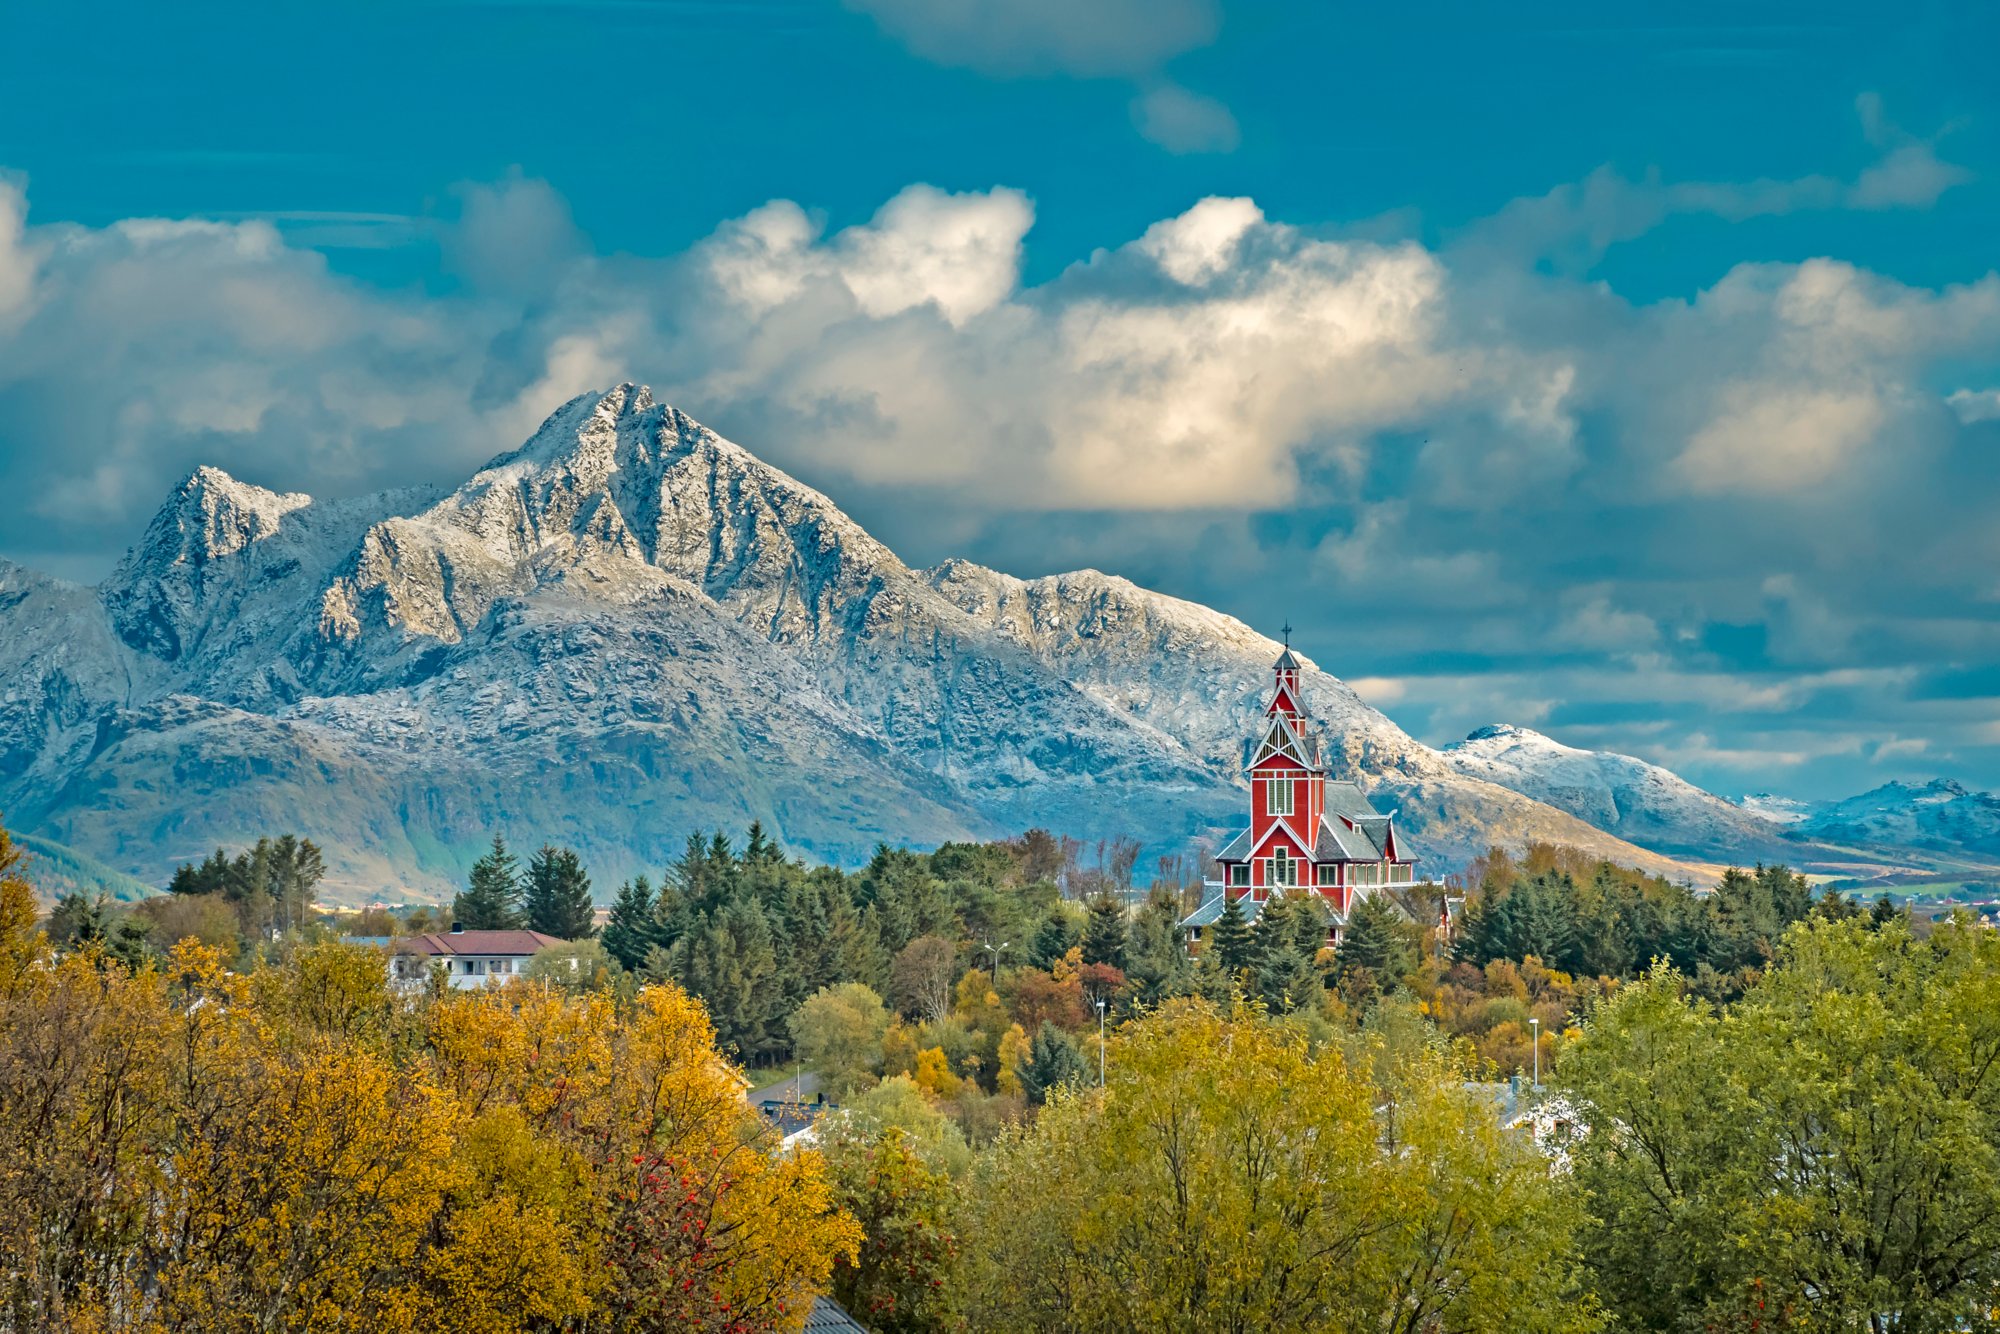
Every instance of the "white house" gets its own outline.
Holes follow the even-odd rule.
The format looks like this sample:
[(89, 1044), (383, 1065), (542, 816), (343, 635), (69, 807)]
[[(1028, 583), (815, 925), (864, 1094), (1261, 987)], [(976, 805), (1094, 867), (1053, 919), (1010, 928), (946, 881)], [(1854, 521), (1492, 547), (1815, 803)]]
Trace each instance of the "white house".
[(526, 930), (464, 930), (454, 926), (450, 932), (421, 934), (397, 940), (390, 961), (391, 977), (406, 985), (421, 986), (434, 962), (445, 965), (451, 987), (468, 990), (503, 983), (525, 970), (528, 960), (543, 947), (568, 943), (543, 933)]

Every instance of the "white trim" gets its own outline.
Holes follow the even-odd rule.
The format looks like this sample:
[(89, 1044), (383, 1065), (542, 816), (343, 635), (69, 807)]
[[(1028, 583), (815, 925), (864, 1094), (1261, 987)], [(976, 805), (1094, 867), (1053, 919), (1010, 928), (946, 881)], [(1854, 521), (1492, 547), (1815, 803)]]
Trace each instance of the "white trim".
[(1287, 817), (1275, 817), (1272, 824), (1247, 852), (1244, 860), (1255, 860), (1273, 834), (1282, 829), (1304, 850), (1304, 859), (1310, 860), (1316, 850), (1314, 841), (1303, 839), (1291, 825)]

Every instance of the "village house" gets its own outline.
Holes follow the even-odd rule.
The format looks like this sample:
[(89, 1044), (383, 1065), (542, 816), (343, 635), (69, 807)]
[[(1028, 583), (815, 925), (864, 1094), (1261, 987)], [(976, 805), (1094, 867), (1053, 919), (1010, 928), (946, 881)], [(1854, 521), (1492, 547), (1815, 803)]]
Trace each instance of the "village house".
[(1301, 664), (1288, 645), (1274, 666), (1274, 692), (1264, 711), (1263, 732), (1247, 766), (1251, 791), (1251, 822), (1215, 855), (1221, 879), (1206, 882), (1204, 903), (1181, 922), (1192, 947), (1235, 899), (1246, 922), (1254, 922), (1270, 897), (1305, 890), (1326, 916), (1329, 945), (1337, 944), (1355, 903), (1385, 888), (1414, 884), (1414, 863), (1398, 846), (1393, 815), (1377, 812), (1357, 783), (1328, 780), (1319, 727), (1304, 706), (1300, 680)]
[(391, 979), (407, 986), (422, 986), (434, 963), (444, 964), (450, 985), (461, 990), (502, 984), (525, 970), (529, 959), (542, 948), (568, 943), (555, 937), (529, 930), (464, 930), (454, 923), (449, 932), (424, 934), (397, 939), (390, 958)]

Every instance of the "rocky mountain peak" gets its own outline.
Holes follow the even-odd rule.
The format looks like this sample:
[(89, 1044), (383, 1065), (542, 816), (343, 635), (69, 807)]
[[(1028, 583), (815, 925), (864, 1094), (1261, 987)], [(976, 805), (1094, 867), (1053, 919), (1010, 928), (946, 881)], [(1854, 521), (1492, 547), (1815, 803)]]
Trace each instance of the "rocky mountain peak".
[(197, 467), (168, 497), (137, 546), (129, 550), (101, 591), (117, 635), (136, 650), (172, 662), (190, 653), (206, 621), (213, 566), (279, 534), (288, 516), (312, 506), (312, 497), (302, 493), (277, 493), (240, 481), (218, 467)]
[(1550, 746), (1561, 745), (1545, 735), (1531, 729), (1512, 724), (1498, 723), (1483, 726), (1472, 731), (1460, 742), (1450, 743), (1445, 749), (1450, 750), (1466, 747), (1471, 744), (1497, 742), (1528, 743), (1543, 743)]

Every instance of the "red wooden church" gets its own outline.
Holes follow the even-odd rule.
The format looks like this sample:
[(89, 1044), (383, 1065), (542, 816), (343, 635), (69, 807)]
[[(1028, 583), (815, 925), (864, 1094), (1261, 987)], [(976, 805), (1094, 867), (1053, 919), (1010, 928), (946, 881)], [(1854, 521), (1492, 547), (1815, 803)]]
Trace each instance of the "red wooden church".
[(1275, 664), (1274, 694), (1264, 712), (1262, 736), (1250, 759), (1251, 823), (1216, 854), (1222, 879), (1208, 882), (1208, 898), (1182, 922), (1191, 944), (1220, 917), (1228, 900), (1237, 899), (1246, 921), (1254, 921), (1271, 895), (1310, 889), (1327, 915), (1330, 941), (1336, 943), (1354, 903), (1383, 886), (1414, 883), (1414, 862), (1399, 850), (1393, 816), (1378, 813), (1355, 782), (1328, 780), (1318, 727), (1304, 706), (1300, 681), (1301, 663), (1288, 646)]

